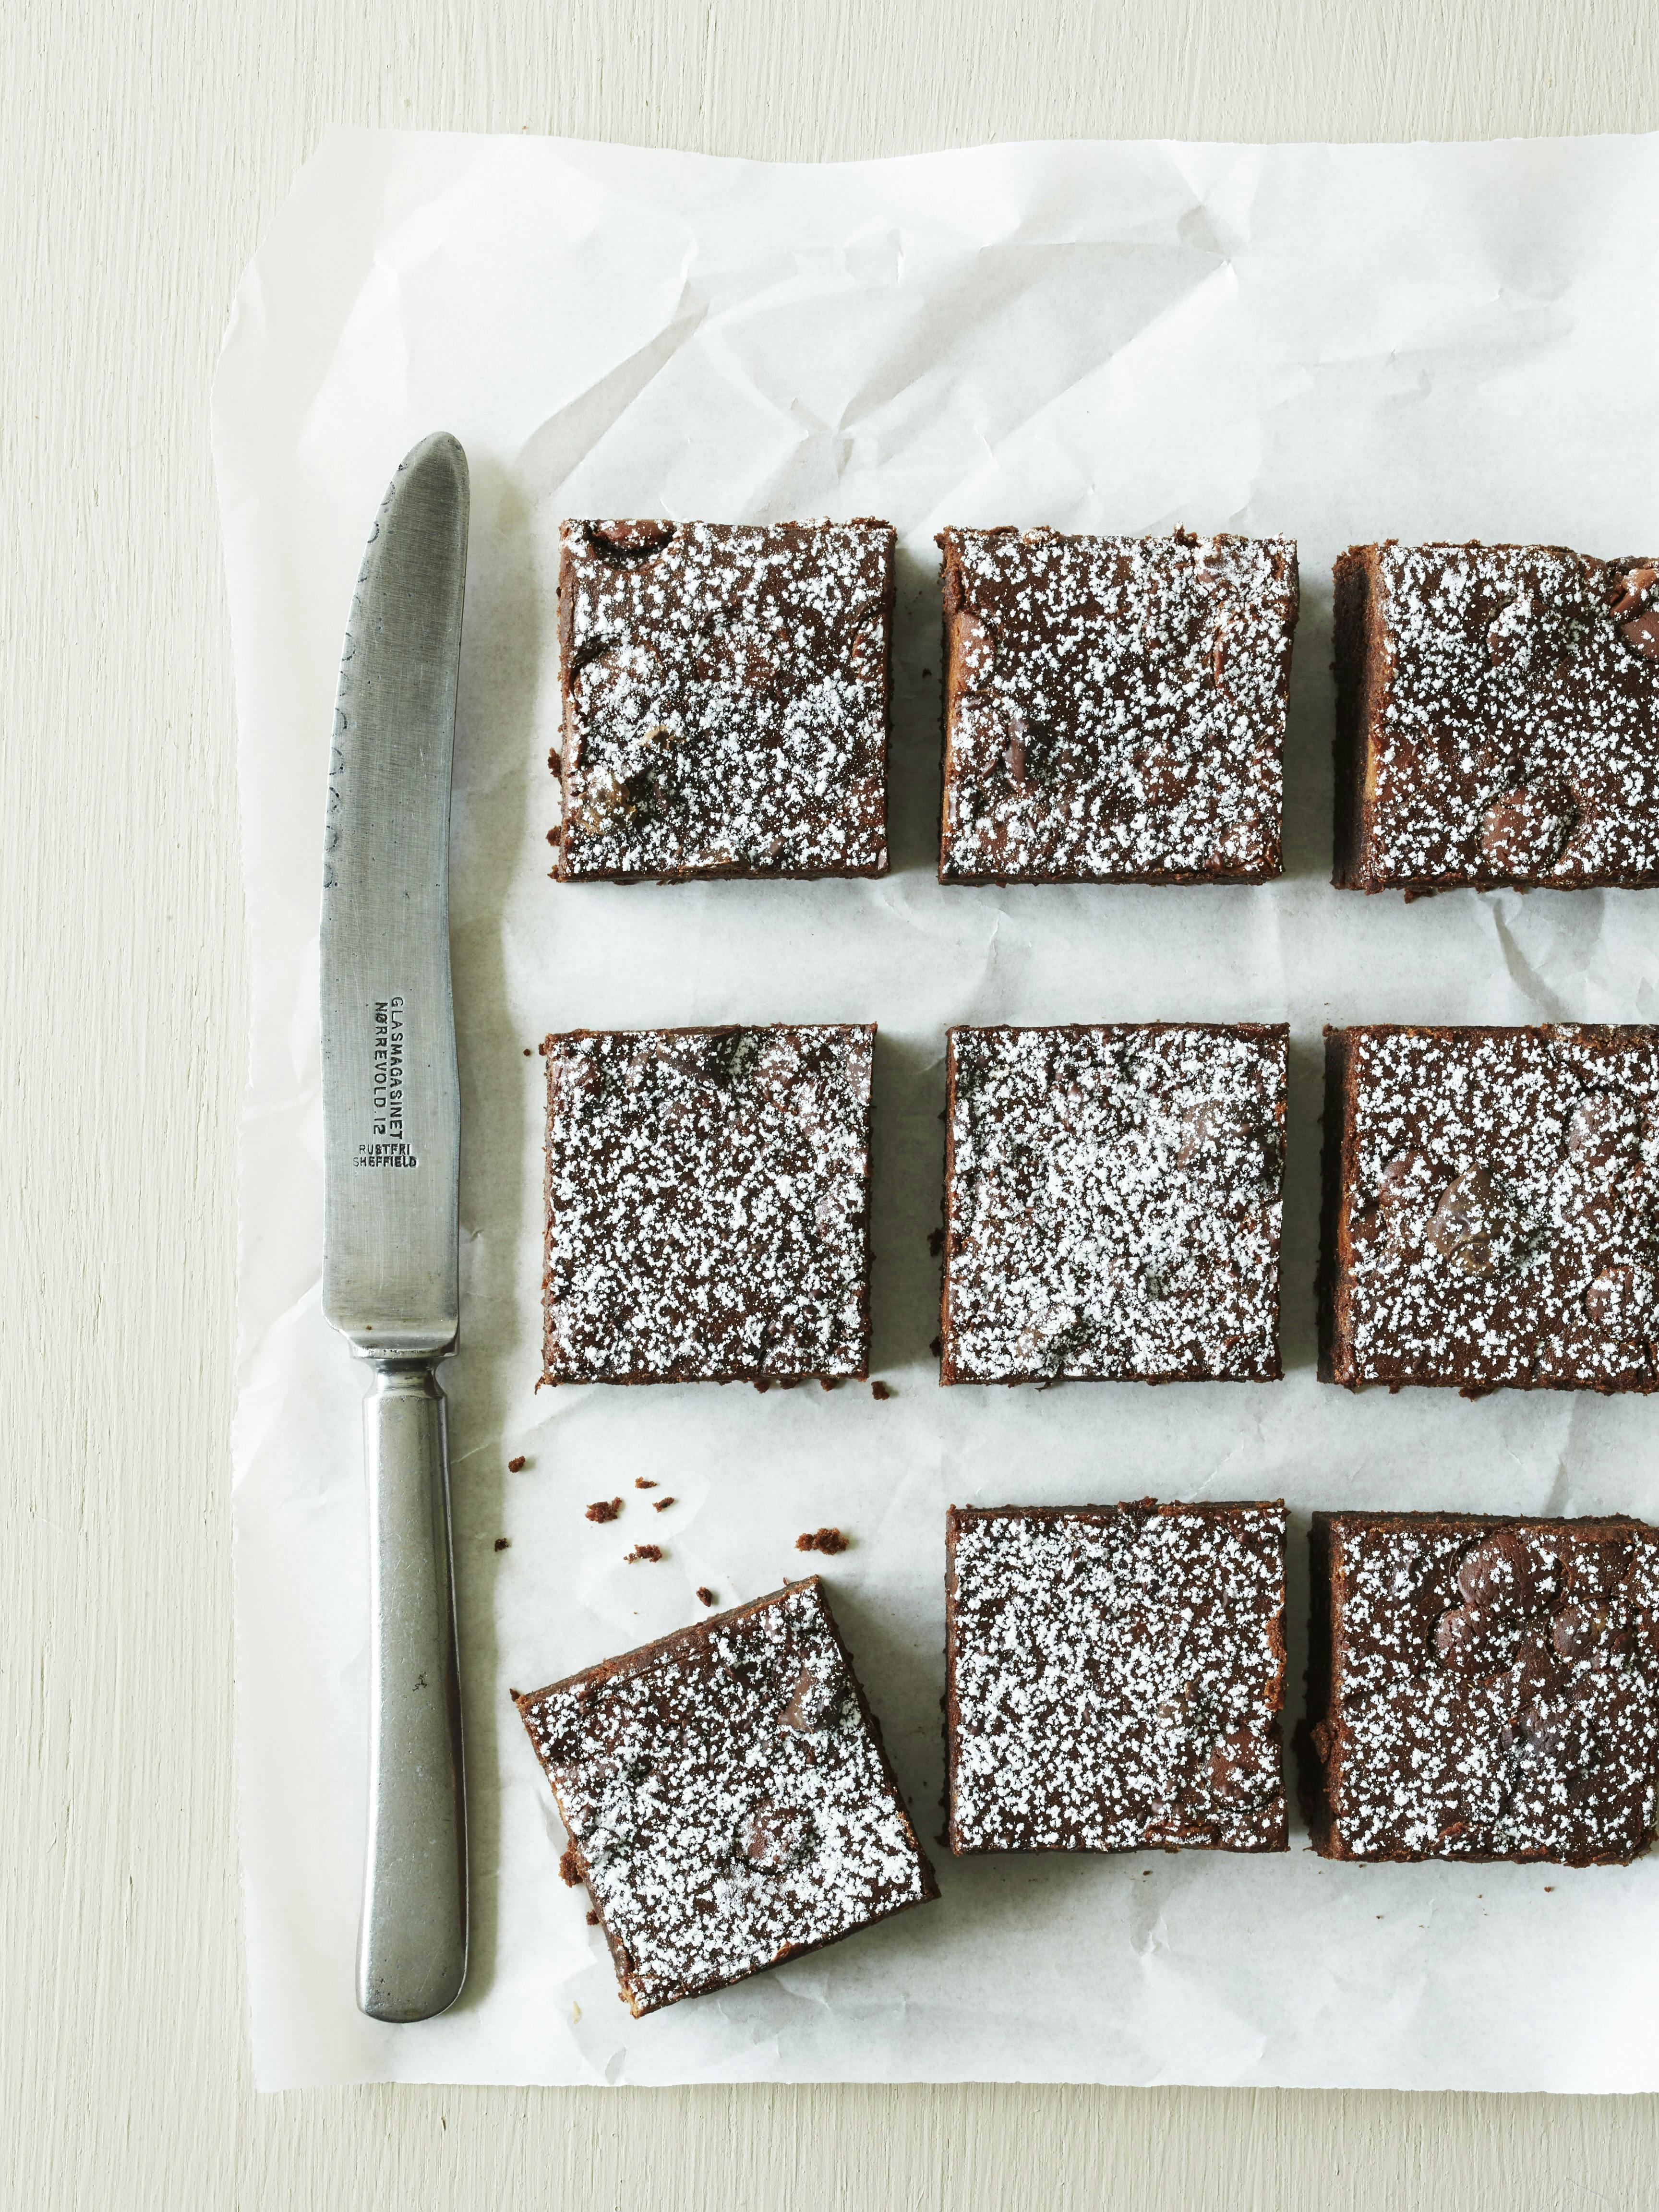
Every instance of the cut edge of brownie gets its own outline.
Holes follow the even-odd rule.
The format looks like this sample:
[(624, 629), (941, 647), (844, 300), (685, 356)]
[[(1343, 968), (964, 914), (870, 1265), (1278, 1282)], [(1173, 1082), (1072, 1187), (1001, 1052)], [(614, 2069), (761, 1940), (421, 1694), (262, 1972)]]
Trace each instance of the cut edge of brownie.
[(1316, 1302), (1318, 1345), (1317, 1379), (1356, 1390), (1360, 1387), (1352, 1378), (1347, 1338), (1347, 1291), (1346, 1279), (1346, 1216), (1344, 1203), (1353, 1149), (1348, 1076), (1352, 1030), (1327, 1024), (1323, 1030), (1325, 1066), (1322, 1168), (1321, 1228)]
[(543, 1316), (540, 1383), (549, 1387), (648, 1387), (659, 1384), (738, 1384), (790, 1389), (817, 1380), (862, 1382), (868, 1379), (871, 1331), (870, 1297), (872, 1087), (866, 1106), (860, 1224), (862, 1261), (858, 1292), (860, 1355), (856, 1367), (826, 1377), (820, 1370), (781, 1370), (750, 1368), (714, 1374), (701, 1372), (622, 1375), (601, 1377), (555, 1374), (547, 1358), (551, 1328), (547, 1314), (545, 1276), (553, 1219), (552, 1088), (554, 1079), (554, 1046), (569, 1039), (596, 1036), (654, 1035), (667, 1037), (751, 1033), (762, 1030), (831, 1029), (865, 1032), (871, 1041), (872, 1064), (878, 1024), (788, 1023), (751, 1024), (734, 1023), (684, 1026), (655, 1030), (617, 1031), (584, 1028), (547, 1034), (539, 1048), (547, 1064), (547, 1106), (544, 1134)]
[[(1283, 774), (1285, 730), (1281, 726), (1274, 749), (1281, 775), (1280, 819), (1270, 836), (1271, 858), (1259, 868), (1218, 871), (1152, 868), (1139, 872), (1032, 870), (1013, 873), (955, 869), (949, 866), (949, 795), (951, 783), (952, 733), (962, 687), (956, 663), (956, 619), (961, 611), (960, 541), (963, 536), (1023, 536), (1020, 526), (947, 526), (934, 538), (941, 551), (943, 684), (941, 689), (941, 802), (937, 879), (943, 886), (969, 888), (1029, 884), (1139, 885), (1176, 888), (1216, 884), (1261, 885), (1283, 878)], [(1295, 540), (1275, 540), (1286, 547), (1285, 583), (1291, 599), (1289, 629), (1292, 641), (1300, 613), (1299, 556)], [(1281, 714), (1288, 718), (1291, 656), (1287, 653), (1279, 688)], [(1144, 538), (1182, 540), (1195, 535), (1178, 529), (1170, 533), (1140, 533)], [(1137, 533), (1079, 532), (1057, 534), (1091, 538)]]
[[(882, 595), (884, 643), (881, 667), (883, 823), (882, 855), (878, 862), (827, 869), (741, 864), (683, 866), (666, 872), (586, 868), (573, 872), (569, 867), (568, 826), (572, 817), (568, 731), (574, 678), (574, 581), (565, 540), (571, 531), (592, 532), (592, 518), (568, 518), (562, 523), (556, 605), (562, 714), (557, 778), (562, 800), (552, 878), (562, 884), (604, 883), (673, 884), (717, 880), (780, 881), (874, 880), (890, 872), (890, 842), (886, 830), (890, 810), (893, 635), (896, 579), (896, 529), (883, 518), (859, 516), (832, 523), (797, 522), (797, 528), (866, 528), (886, 532)], [(621, 527), (664, 532), (664, 541), (695, 518), (629, 519)]]
[(1349, 1525), (1370, 1529), (1409, 1527), (1469, 1534), (1473, 1545), (1481, 1533), (1515, 1528), (1566, 1528), (1590, 1539), (1649, 1527), (1637, 1517), (1622, 1514), (1567, 1516), (1352, 1509), (1314, 1512), (1310, 1532), (1310, 1616), (1304, 1715), (1294, 1731), (1298, 1799), (1317, 1855), (1357, 1865), (1415, 1863), (1623, 1865), (1632, 1862), (1621, 1853), (1560, 1858), (1542, 1851), (1458, 1853), (1451, 1861), (1434, 1852), (1392, 1850), (1358, 1852), (1347, 1847), (1339, 1831), (1341, 1773), (1348, 1733), (1339, 1708), (1346, 1641), (1339, 1589), (1342, 1536)]
[(1110, 1504), (1073, 1506), (947, 1506), (946, 1515), (945, 1609), (946, 1613), (946, 1686), (945, 1700), (946, 1844), (954, 1856), (1031, 1856), (1045, 1850), (1085, 1856), (1122, 1857), (1149, 1850), (1216, 1849), (1242, 1856), (1277, 1855), (1289, 1850), (1284, 1717), (1288, 1680), (1287, 1617), (1288, 1515), (1279, 1551), (1279, 1602), (1276, 1615), (1269, 1625), (1269, 1649), (1278, 1665), (1268, 1692), (1272, 1735), (1277, 1751), (1280, 1785), (1280, 1817), (1276, 1840), (1238, 1844), (1137, 1844), (1081, 1852), (1074, 1845), (1054, 1844), (1011, 1848), (961, 1841), (956, 1813), (957, 1743), (963, 1721), (956, 1680), (957, 1647), (956, 1548), (958, 1530), (966, 1525), (1001, 1519), (1052, 1522), (1080, 1516), (1104, 1520), (1127, 1511), (1146, 1517), (1194, 1513), (1210, 1520), (1243, 1510), (1286, 1512), (1284, 1499), (1185, 1501), (1144, 1498)]
[(1375, 574), (1378, 545), (1352, 546), (1337, 559), (1334, 570), (1334, 663), (1336, 697), (1334, 745), (1335, 810), (1333, 886), (1375, 892), (1388, 887), (1371, 878), (1369, 849), (1371, 732), (1377, 704), (1379, 642), (1374, 617)]
[(602, 1686), (645, 1671), (662, 1659), (709, 1640), (714, 1633), (769, 1609), (794, 1590), (815, 1591), (826, 1627), (842, 1657), (861, 1717), (870, 1735), (887, 1790), (908, 1835), (920, 1869), (922, 1895), (880, 1908), (856, 1927), (803, 1945), (785, 1945), (772, 1959), (757, 1962), (734, 1977), (713, 1978), (654, 2000), (640, 2001), (630, 1954), (609, 1929), (602, 1903), (588, 1881), (588, 1861), (568, 1825), (551, 1772), (543, 1765), (567, 1839), (568, 1860), (577, 1869), (610, 1954), (621, 1994), (635, 2017), (642, 2017), (672, 2004), (731, 1987), (781, 1964), (842, 1941), (902, 1911), (939, 1898), (937, 1877), (896, 1778), (882, 1731), (833, 1610), (823, 1577), (816, 1575), (784, 1582), (779, 1589), (718, 1613), (708, 1615), (634, 1650), (527, 1692), (509, 1692), (535, 1750), (527, 1711), (544, 1698), (589, 1683)]
[[(1159, 1020), (1144, 1023), (1072, 1024), (961, 1024), (947, 1027), (945, 1184), (945, 1230), (941, 1283), (939, 1384), (943, 1387), (1010, 1388), (1063, 1381), (1124, 1382), (1149, 1388), (1189, 1381), (1248, 1384), (1282, 1381), (1283, 1225), (1273, 1288), (1273, 1351), (1271, 1370), (1259, 1376), (1214, 1376), (1188, 1370), (1158, 1374), (1120, 1376), (1066, 1376), (1037, 1370), (1006, 1376), (981, 1377), (957, 1374), (951, 1357), (951, 1268), (956, 1226), (955, 1128), (957, 1094), (957, 1037), (964, 1031), (998, 1033), (1038, 1028), (1074, 1036), (1104, 1030), (1162, 1033), (1193, 1031), (1284, 1040), (1286, 1054), (1285, 1082), (1288, 1090), (1289, 1023), (1227, 1023)], [(1279, 1199), (1283, 1203), (1283, 1169), (1281, 1158)]]

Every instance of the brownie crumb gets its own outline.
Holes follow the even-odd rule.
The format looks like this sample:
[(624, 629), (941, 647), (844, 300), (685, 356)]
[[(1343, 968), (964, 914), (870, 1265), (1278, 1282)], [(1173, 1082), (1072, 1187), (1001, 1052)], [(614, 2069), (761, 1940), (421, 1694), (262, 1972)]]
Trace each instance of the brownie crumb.
[(626, 1564), (656, 1562), (662, 1559), (664, 1553), (660, 1547), (653, 1544), (641, 1543), (628, 1554), (624, 1555)]
[(546, 833), (546, 841), (550, 845), (557, 846), (560, 841), (560, 830), (556, 827)]
[(817, 1378), (820, 1389), (825, 1392), (830, 1392), (841, 1387), (841, 1378), (821, 1376)]
[(495, 1540), (494, 1549), (498, 1553), (511, 1547), (511, 1540), (502, 1536)]
[(574, 1846), (567, 1846), (560, 1856), (558, 1869), (562, 1879), (568, 1887), (579, 1887), (582, 1885), (583, 1876), (578, 1856)]
[(718, 1602), (717, 1592), (707, 1586), (699, 1586), (696, 1593), (698, 1599), (705, 1607), (714, 1607)]
[(639, 1490), (648, 1491), (659, 1486), (654, 1480), (646, 1478), (635, 1478), (635, 1486)]
[(562, 775), (562, 759), (558, 750), (549, 750), (548, 763), (550, 772), (556, 776)]
[(804, 1533), (798, 1536), (795, 1547), (799, 1552), (811, 1553), (815, 1552), (832, 1556), (843, 1553), (849, 1547), (849, 1540), (836, 1527), (824, 1527), (816, 1531)]
[(599, 1926), (599, 1914), (590, 1908), (586, 1914), (586, 1923), (591, 1926)]
[(673, 1495), (671, 1494), (653, 1502), (653, 1509), (659, 1513), (673, 1505), (677, 1501)]
[(890, 1386), (882, 1380), (877, 1379), (871, 1383), (872, 1396), (878, 1401), (886, 1401), (890, 1399), (896, 1395)]
[(615, 1499), (593, 1501), (586, 1507), (586, 1516), (590, 1522), (599, 1523), (613, 1522), (619, 1515), (623, 1508), (623, 1500), (619, 1498)]
[(510, 1459), (507, 1462), (507, 1472), (515, 1474), (523, 1470), (527, 1463), (525, 1455), (520, 1455)]
[(532, 1048), (526, 1047), (523, 1050), (523, 1056), (529, 1057), (532, 1056)]
[(938, 1257), (941, 1253), (945, 1240), (945, 1231), (941, 1225), (930, 1231), (928, 1238), (928, 1248), (932, 1256)]

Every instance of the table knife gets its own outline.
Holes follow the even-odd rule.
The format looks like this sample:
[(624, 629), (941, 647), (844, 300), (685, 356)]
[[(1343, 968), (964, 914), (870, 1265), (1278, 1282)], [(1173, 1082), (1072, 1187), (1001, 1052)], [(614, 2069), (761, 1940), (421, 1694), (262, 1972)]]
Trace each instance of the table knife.
[(320, 978), (325, 1158), (324, 1314), (374, 1371), (365, 1405), (371, 1642), (368, 1814), (356, 1998), (364, 2014), (386, 2021), (415, 2021), (442, 2012), (459, 1996), (467, 1968), (468, 1911), (463, 1754), (450, 1528), (446, 1407), (434, 1370), (457, 1346), (459, 1325), (458, 1198), (459, 1109), (447, 928), (448, 826), (469, 511), (468, 464), (459, 442), (441, 433), (416, 446), (397, 471), (368, 539), (343, 652), (326, 799)]

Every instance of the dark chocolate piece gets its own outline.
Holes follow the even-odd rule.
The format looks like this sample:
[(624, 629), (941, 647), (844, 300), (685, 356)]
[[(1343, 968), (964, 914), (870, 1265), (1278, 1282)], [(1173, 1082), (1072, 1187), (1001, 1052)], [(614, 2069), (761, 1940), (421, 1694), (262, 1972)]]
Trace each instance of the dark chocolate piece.
[(1338, 690), (1336, 868), (1338, 887), (1423, 892), (1459, 887), (1578, 888), (1659, 884), (1659, 570), (1652, 556), (1600, 561), (1555, 546), (1400, 544), (1352, 547), (1335, 565), (1335, 647)]
[(515, 1701), (545, 1771), (615, 1963), (623, 1996), (636, 2015), (721, 1987), (939, 1894), (822, 1586), (814, 1577)]
[(949, 1383), (1044, 1381), (1069, 1377), (1147, 1381), (1276, 1379), (1281, 1374), (1277, 1338), (1287, 1033), (1285, 1025), (1144, 1025), (958, 1028), (948, 1033), (946, 1192), (941, 1381)]
[(818, 1376), (863, 1377), (867, 1365), (868, 1127), (873, 1027), (823, 1026), (581, 1032), (549, 1037), (544, 1372), (549, 1382), (788, 1381)]
[(562, 526), (558, 599), (564, 722), (557, 875), (568, 880), (884, 874), (886, 870), (885, 790), (895, 533), (885, 522), (861, 521), (754, 526), (700, 523), (569, 521)]
[(1112, 1507), (951, 1509), (947, 1519), (947, 1729), (951, 1848), (955, 1851), (1061, 1850), (1115, 1851), (1201, 1846), (1251, 1852), (1288, 1849), (1280, 1717), (1284, 1701), (1285, 1510), (1281, 1504), (1158, 1504), (1149, 1499)]
[(1624, 1516), (1571, 1520), (1417, 1513), (1347, 1513), (1314, 1516), (1308, 1720), (1297, 1733), (1303, 1797), (1316, 1847), (1325, 1856), (1370, 1862), (1431, 1858), (1547, 1860), (1577, 1865), (1627, 1863), (1652, 1841), (1659, 1783), (1659, 1530)]
[(1328, 1030), (1321, 1376), (1354, 1389), (1376, 1383), (1455, 1387), (1473, 1395), (1501, 1387), (1650, 1393), (1659, 1383), (1659, 1030), (1648, 1027), (1418, 1028), (1380, 1025)]
[(1282, 758), (1298, 585), (1294, 543), (1233, 536), (1103, 537), (1006, 528), (943, 532), (945, 678), (945, 790), (939, 875), (941, 882), (1261, 882), (1281, 874)]

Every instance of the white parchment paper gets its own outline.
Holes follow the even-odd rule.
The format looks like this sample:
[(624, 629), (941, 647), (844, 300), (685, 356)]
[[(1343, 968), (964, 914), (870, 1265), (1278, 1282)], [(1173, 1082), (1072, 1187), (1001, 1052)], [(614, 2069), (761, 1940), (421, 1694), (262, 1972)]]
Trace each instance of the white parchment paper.
[[(1659, 138), (1405, 148), (1026, 145), (840, 167), (780, 167), (559, 142), (337, 132), (307, 168), (243, 283), (216, 386), (214, 419), (234, 631), (254, 1005), (244, 1160), (237, 1479), (239, 1751), (256, 2063), (265, 2087), (386, 2078), (526, 2082), (969, 2078), (1627, 2090), (1659, 2088), (1659, 1870), (1344, 1866), (1217, 1854), (939, 1862), (944, 1900), (722, 1995), (630, 2023), (581, 1897), (556, 1879), (557, 1823), (507, 1697), (696, 1617), (698, 1583), (735, 1602), (802, 1569), (795, 1534), (831, 1521), (854, 1540), (826, 1572), (923, 1832), (939, 1826), (943, 1508), (955, 1502), (1273, 1497), (1315, 1505), (1659, 1513), (1658, 1401), (1542, 1395), (1347, 1396), (1313, 1376), (1320, 1024), (1328, 1020), (1656, 1019), (1659, 911), (1654, 893), (1372, 898), (1329, 890), (1329, 563), (1351, 540), (1483, 536), (1633, 555), (1659, 543)], [(353, 2007), (367, 1729), (361, 1370), (320, 1318), (317, 940), (324, 774), (342, 632), (366, 532), (398, 459), (434, 427), (465, 441), (475, 487), (454, 820), (453, 935), (463, 1096), (463, 1351), (448, 1366), (474, 1867), (474, 1967), (462, 2003), (435, 2023), (379, 2027)], [(933, 878), (939, 666), (933, 532), (945, 522), (1293, 534), (1304, 578), (1287, 758), (1287, 879), (1272, 888), (940, 890)], [(947, 1023), (1288, 1018), (1293, 1030), (1281, 1385), (941, 1391), (933, 1360)], [(557, 888), (547, 879), (556, 713), (554, 550), (562, 513), (740, 519), (881, 515), (901, 532), (890, 879), (878, 882)], [(543, 1034), (553, 1027), (875, 1019), (873, 1368), (895, 1390), (536, 1389)], [(596, 1528), (582, 1505), (622, 1492), (624, 1517)], [(1298, 1520), (1291, 1601), (1306, 1585)], [(623, 1564), (647, 1537), (665, 1562)]]

